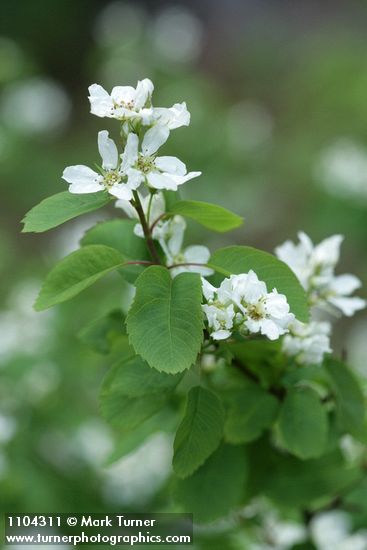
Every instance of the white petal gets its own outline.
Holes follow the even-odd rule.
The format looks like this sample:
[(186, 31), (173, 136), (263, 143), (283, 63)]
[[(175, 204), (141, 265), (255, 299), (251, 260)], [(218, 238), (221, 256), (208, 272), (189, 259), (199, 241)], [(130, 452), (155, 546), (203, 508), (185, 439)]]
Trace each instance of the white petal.
[(122, 162), (121, 171), (125, 172), (132, 166), (136, 163), (138, 156), (139, 137), (135, 134), (131, 133), (128, 136), (124, 151), (122, 155)]
[(119, 105), (122, 104), (123, 106), (131, 103), (134, 104), (136, 93), (135, 89), (131, 86), (117, 86), (112, 89), (111, 96), (114, 101)]
[(171, 118), (169, 122), (169, 129), (175, 129), (182, 126), (188, 126), (190, 123), (190, 114), (188, 110), (185, 102), (180, 103), (176, 103), (169, 109), (172, 114)]
[(180, 104), (175, 104), (170, 108), (154, 108), (154, 116), (160, 123), (166, 125), (170, 130), (175, 129), (182, 126), (188, 126), (190, 123), (190, 114), (187, 109), (185, 101)]
[(157, 193), (153, 195), (153, 196), (150, 213), (150, 223), (152, 223), (158, 219), (165, 211), (165, 199), (163, 193)]
[(280, 335), (284, 333), (284, 332), (281, 327), (278, 326), (274, 321), (267, 319), (266, 319), (261, 322), (261, 334), (267, 336), (270, 340), (274, 340), (278, 339)]
[(122, 106), (120, 107), (114, 107), (114, 118), (117, 118), (121, 120), (124, 119), (135, 118), (139, 115), (135, 111)]
[(309, 236), (305, 233), (301, 231), (298, 234), (299, 239), (303, 249), (307, 254), (311, 254), (313, 251), (314, 247), (312, 242)]
[(172, 156), (162, 156), (156, 158), (154, 163), (157, 168), (163, 172), (166, 172), (170, 174), (176, 174), (182, 176), (186, 175), (187, 172), (185, 164), (176, 157)]
[(147, 126), (152, 124), (154, 120), (153, 112), (153, 108), (149, 107), (151, 108), (145, 108), (141, 109), (138, 113), (138, 116), (144, 126)]
[(313, 259), (318, 266), (319, 264), (334, 265), (338, 262), (340, 254), (340, 246), (344, 238), (342, 235), (334, 235), (324, 240), (318, 245), (314, 248)]
[(238, 278), (234, 279), (234, 288), (235, 292), (249, 304), (255, 304), (262, 298), (267, 294), (267, 288), (264, 282), (259, 280), (256, 274), (251, 270), (250, 270), (246, 278), (239, 278), (242, 276), (238, 276)]
[(92, 184), (96, 184), (100, 185), (103, 178), (102, 176), (90, 168), (84, 165), (75, 165), (66, 167), (63, 172), (62, 178), (69, 183), (73, 184), (88, 185)]
[(210, 268), (206, 267), (196, 266), (187, 266), (189, 271), (191, 272), (200, 274), (202, 276), (207, 277), (214, 274), (214, 270)]
[(164, 189), (176, 191), (177, 189), (177, 184), (173, 176), (156, 172), (152, 172), (147, 174), (147, 178), (148, 184), (152, 187), (156, 189)]
[(126, 200), (130, 200), (134, 197), (131, 190), (127, 185), (123, 184), (117, 184), (108, 189), (109, 193), (119, 199)]
[(129, 169), (127, 172), (127, 184), (126, 184), (130, 189), (135, 190), (137, 189), (144, 180), (144, 176), (139, 170), (133, 169)]
[(229, 338), (231, 335), (231, 331), (221, 329), (223, 330), (218, 330), (214, 332), (211, 333), (211, 337), (215, 340), (223, 340)]
[(279, 294), (274, 290), (267, 295), (265, 308), (267, 313), (273, 317), (280, 319), (285, 316), (289, 314), (289, 305), (287, 299), (285, 295)]
[(94, 84), (88, 87), (89, 93), (89, 99), (91, 106), (91, 113), (97, 116), (102, 117), (111, 117), (113, 113), (113, 102), (111, 97), (105, 89), (101, 85)]
[(361, 281), (355, 276), (351, 274), (345, 274), (343, 275), (337, 276), (333, 278), (329, 286), (330, 290), (341, 296), (346, 296), (351, 294), (357, 289), (361, 287)]
[(186, 248), (184, 254), (188, 262), (207, 263), (210, 257), (210, 253), (209, 249), (205, 246), (199, 245), (193, 245)]
[(77, 194), (85, 194), (98, 192), (104, 190), (104, 186), (100, 184), (90, 182), (92, 183), (76, 183), (70, 184), (68, 189), (70, 193)]
[(213, 285), (206, 280), (207, 279), (201, 278), (202, 284), (202, 288), (203, 294), (206, 300), (210, 301), (214, 299), (214, 295), (217, 290)]
[(146, 78), (141, 81), (138, 81), (136, 89), (135, 100), (135, 109), (139, 110), (145, 106), (146, 102), (150, 99), (154, 89), (154, 85), (150, 79)]
[(117, 200), (115, 204), (115, 207), (122, 209), (129, 218), (134, 219), (138, 218), (138, 215), (134, 207), (133, 207), (129, 201), (125, 200)]
[(98, 147), (100, 155), (102, 159), (102, 167), (107, 170), (110, 169), (116, 169), (118, 164), (118, 151), (115, 143), (109, 136), (108, 131), (104, 130), (98, 133)]
[(261, 324), (260, 321), (256, 321), (252, 319), (248, 318), (245, 322), (245, 326), (248, 328), (251, 333), (257, 333), (259, 332), (261, 328)]
[(155, 153), (159, 148), (162, 145), (167, 141), (169, 134), (168, 128), (160, 124), (156, 124), (156, 125), (149, 129), (146, 133), (143, 139), (142, 146), (142, 151), (144, 155), (151, 155)]
[(181, 185), (188, 181), (201, 175), (203, 173), (201, 172), (190, 172), (184, 176), (181, 176), (173, 174), (169, 174), (169, 176), (173, 178), (173, 179), (176, 183), (177, 186)]
[(364, 309), (366, 306), (366, 301), (358, 297), (347, 298), (345, 297), (333, 297), (328, 299), (329, 304), (330, 303), (340, 310), (344, 315), (348, 316), (352, 316), (357, 311)]
[(144, 232), (141, 224), (139, 223), (137, 223), (134, 227), (134, 234), (139, 237), (141, 238), (145, 238)]
[(186, 224), (185, 220), (180, 216), (175, 216), (171, 221), (171, 227), (172, 235), (167, 244), (169, 250), (173, 257), (180, 253), (182, 246)]

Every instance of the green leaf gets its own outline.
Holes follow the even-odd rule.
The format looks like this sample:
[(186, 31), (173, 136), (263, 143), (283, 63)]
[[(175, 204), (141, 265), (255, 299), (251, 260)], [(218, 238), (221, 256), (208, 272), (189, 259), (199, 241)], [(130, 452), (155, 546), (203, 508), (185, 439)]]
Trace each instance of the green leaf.
[(350, 492), (344, 496), (343, 501), (347, 506), (355, 510), (362, 512), (367, 516), (367, 479), (365, 476), (362, 482), (356, 487), (352, 487)]
[(333, 358), (328, 358), (325, 362), (325, 367), (330, 377), (331, 384), (336, 398), (337, 418), (341, 429), (346, 431), (358, 438), (365, 439), (365, 422), (366, 418), (365, 411), (365, 402), (363, 393), (355, 376), (349, 368), (340, 361)]
[(56, 265), (47, 276), (44, 282), (35, 304), (35, 309), (38, 311), (46, 309), (54, 305), (67, 300), (73, 297), (91, 285), (104, 275), (120, 266), (123, 263), (124, 259), (120, 252), (114, 249), (100, 245), (92, 245), (76, 251), (67, 256)]
[(208, 390), (197, 385), (189, 391), (185, 414), (176, 434), (174, 446), (173, 468), (176, 474), (181, 477), (186, 477), (192, 474), (198, 467), (202, 465), (218, 446), (223, 435), (224, 411), (221, 402), (215, 394)]
[(169, 214), (178, 214), (192, 219), (209, 229), (219, 232), (225, 232), (238, 227), (243, 224), (243, 218), (220, 206), (204, 202), (196, 201), (180, 201), (170, 206)]
[(22, 232), (44, 232), (80, 215), (93, 211), (102, 207), (110, 202), (111, 196), (106, 192), (102, 192), (87, 194), (72, 194), (68, 190), (54, 195), (45, 199), (27, 213), (22, 221), (24, 225)]
[(328, 417), (325, 408), (320, 401), (320, 399), (316, 392), (309, 388), (294, 388), (289, 391), (282, 405), (279, 418), (279, 431), (282, 442), (286, 449), (298, 457), (304, 459), (317, 458), (323, 454), (327, 442), (328, 428)]
[(170, 393), (178, 383), (181, 377), (158, 372), (152, 369), (139, 357), (134, 356), (129, 358), (125, 358), (114, 366), (107, 374), (102, 385), (100, 397), (100, 405), (101, 413), (107, 421), (125, 431), (134, 429), (161, 409), (166, 402)]
[(344, 465), (341, 459), (337, 454), (323, 456), (317, 459), (313, 459), (305, 461), (289, 458), (282, 461), (278, 464), (269, 472), (267, 480), (268, 484), (264, 491), (267, 496), (282, 506), (308, 506), (322, 498), (328, 497), (331, 501), (340, 491), (358, 481), (360, 474), (355, 468), (349, 468)]
[(313, 506), (323, 506), (330, 502), (346, 488), (357, 482), (361, 476), (360, 471), (356, 468), (346, 465), (339, 450), (316, 459), (304, 460), (276, 451), (265, 438), (248, 447), (249, 469), (251, 473), (249, 480), (249, 492), (253, 495), (263, 494), (272, 500), (283, 508), (305, 507), (312, 510)]
[(235, 444), (250, 442), (260, 437), (264, 430), (270, 427), (276, 419), (279, 407), (279, 402), (275, 397), (264, 390), (257, 384), (250, 382), (245, 386), (228, 397), (229, 403), (224, 430), (225, 438), (228, 442)]
[(114, 341), (118, 337), (126, 332), (123, 313), (119, 310), (113, 310), (108, 314), (89, 323), (79, 332), (78, 336), (81, 341), (99, 353), (104, 354), (108, 354), (111, 350)]
[[(137, 221), (125, 219), (117, 219), (99, 223), (87, 231), (81, 241), (82, 246), (98, 244), (108, 246), (120, 251), (127, 261), (147, 261), (151, 259), (144, 240), (134, 234), (134, 228)], [(118, 272), (126, 278), (129, 282), (134, 283), (137, 276), (141, 274), (145, 266), (137, 265), (128, 265), (118, 269)]]
[(103, 385), (103, 393), (118, 393), (125, 396), (132, 397), (139, 397), (158, 392), (172, 391), (182, 378), (182, 374), (171, 374), (161, 373), (149, 367), (139, 356), (134, 356), (127, 360), (123, 359), (113, 366), (105, 378)]
[(105, 420), (123, 431), (128, 431), (134, 429), (159, 411), (164, 405), (166, 401), (166, 396), (159, 393), (155, 393), (137, 398), (131, 398), (116, 392), (101, 395), (100, 404), (100, 411)]
[[(251, 247), (239, 246), (231, 246), (216, 251), (212, 256), (210, 262), (210, 266), (221, 273), (234, 274), (246, 273), (251, 269), (258, 275), (259, 279), (266, 283), (269, 292), (274, 288), (286, 295), (291, 310), (300, 321), (307, 322), (309, 315), (309, 311), (306, 294), (303, 288), (295, 275), (292, 271), (286, 264), (270, 254)], [(219, 284), (223, 277), (218, 274), (215, 278), (214, 284)]]
[(244, 496), (245, 488), (248, 472), (245, 448), (238, 446), (233, 446), (222, 444), (210, 457), (191, 477), (179, 481), (175, 489), (175, 496), (185, 512), (193, 513), (195, 522), (205, 522), (212, 521), (229, 514), (232, 509), (240, 505)]
[(131, 343), (138, 354), (142, 356), (150, 365), (160, 371), (171, 373), (177, 373), (189, 368), (194, 362), (201, 347), (203, 335), (203, 318), (201, 308), (201, 284), (199, 275), (192, 273), (183, 273), (172, 279), (168, 269), (158, 266), (153, 266), (146, 269), (136, 280), (136, 295), (127, 317), (127, 329)]
[(174, 432), (178, 422), (177, 411), (167, 405), (151, 417), (146, 420), (132, 431), (122, 433), (118, 432), (116, 439), (115, 447), (105, 462), (106, 466), (116, 461), (129, 454), (140, 446), (146, 440), (152, 436), (155, 432), (163, 432), (171, 434)]

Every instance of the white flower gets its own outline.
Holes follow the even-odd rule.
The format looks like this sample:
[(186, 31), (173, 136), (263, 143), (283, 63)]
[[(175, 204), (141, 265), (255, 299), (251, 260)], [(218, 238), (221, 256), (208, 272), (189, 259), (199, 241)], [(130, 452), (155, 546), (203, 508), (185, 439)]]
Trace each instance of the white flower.
[(322, 363), (323, 357), (325, 353), (331, 353), (330, 342), (331, 324), (326, 322), (318, 322), (314, 321), (307, 324), (295, 320), (289, 327), (289, 333), (284, 338), (282, 344), (282, 349), (285, 354), (296, 358), (296, 361), (301, 364), (312, 365), (316, 365)]
[(340, 251), (340, 246), (343, 239), (342, 235), (336, 235), (324, 240), (319, 245), (314, 246), (310, 238), (303, 232), (298, 232), (299, 244), (288, 241), (275, 249), (276, 256), (284, 262), (294, 271), (304, 288), (308, 290), (328, 280), (332, 276), (335, 266), (339, 259)]
[(162, 156), (160, 157), (155, 154), (161, 145), (167, 140), (169, 133), (169, 129), (165, 126), (158, 124), (146, 132), (142, 142), (142, 152), (138, 152), (139, 141), (135, 134), (129, 134), (123, 158), (123, 165), (125, 170), (131, 170), (138, 171), (142, 179), (145, 179), (148, 186), (157, 189), (177, 190), (178, 186), (193, 178), (200, 176), (202, 172), (193, 172), (187, 173), (185, 164), (175, 157), (171, 156)]
[(326, 512), (319, 514), (312, 519), (310, 525), (311, 536), (318, 550), (367, 550), (367, 531), (363, 530), (350, 535), (351, 523), (349, 516), (343, 511), (336, 510), (334, 511)]
[(188, 110), (185, 102), (175, 104), (170, 108), (153, 108), (154, 117), (159, 123), (165, 126), (170, 130), (175, 129), (182, 126), (188, 126), (190, 123), (190, 114)]
[(272, 542), (270, 548), (274, 550), (287, 550), (292, 548), (299, 543), (304, 542), (307, 537), (307, 529), (302, 525), (294, 522), (282, 520), (275, 512), (271, 512), (265, 517), (264, 528), (266, 539)]
[(123, 121), (135, 119), (141, 120), (143, 125), (149, 125), (153, 119), (153, 110), (151, 106), (151, 98), (154, 88), (153, 84), (148, 78), (138, 82), (136, 88), (129, 86), (117, 86), (113, 88), (110, 95), (101, 85), (94, 84), (89, 87), (89, 99), (91, 107), (91, 113), (97, 116), (102, 117), (116, 118)]
[(290, 313), (290, 309), (285, 295), (279, 294), (275, 288), (268, 294), (266, 284), (258, 279), (257, 274), (250, 270), (248, 274), (234, 275), (231, 277), (235, 302), (246, 319), (244, 323), (250, 333), (260, 333), (266, 336), (271, 340), (275, 340), (287, 332), (290, 322), (294, 320), (294, 315)]
[[(157, 240), (165, 238), (169, 231), (169, 223), (162, 220), (159, 220), (165, 212), (165, 200), (162, 193), (156, 193), (152, 195), (149, 194), (145, 196), (138, 192), (138, 195), (149, 226), (151, 226), (155, 223), (152, 233), (152, 237)], [(122, 200), (117, 200), (115, 206), (122, 209), (126, 213), (129, 218), (135, 219), (139, 219), (138, 213), (132, 205), (130, 201)], [(143, 229), (140, 223), (137, 223), (134, 228), (134, 233), (141, 238), (145, 238)]]
[(288, 241), (276, 248), (276, 255), (292, 269), (309, 295), (311, 305), (322, 306), (330, 305), (335, 309), (349, 316), (366, 306), (366, 301), (357, 297), (349, 297), (361, 284), (360, 279), (350, 274), (335, 276), (334, 271), (340, 255), (340, 246), (343, 239), (342, 235), (335, 235), (314, 246), (309, 237), (301, 231), (298, 235), (300, 241), (298, 245)]
[(211, 337), (215, 340), (221, 340), (226, 339), (231, 336), (231, 330), (233, 326), (233, 322), (235, 315), (233, 303), (226, 307), (224, 306), (220, 307), (213, 305), (205, 304), (202, 305), (202, 309), (206, 316), (208, 322), (208, 326), (211, 331)]
[(117, 147), (112, 139), (110, 139), (107, 131), (100, 131), (98, 134), (98, 146), (102, 161), (102, 175), (88, 167), (83, 165), (70, 166), (65, 169), (62, 176), (64, 180), (70, 183), (69, 190), (72, 193), (81, 194), (98, 192), (106, 189), (112, 195), (120, 199), (129, 200), (133, 197), (132, 191), (138, 188), (142, 180), (140, 172), (124, 165), (123, 162), (120, 166)]
[[(167, 222), (164, 238), (160, 238), (159, 242), (165, 254), (167, 267), (176, 264), (207, 264), (210, 257), (210, 252), (207, 247), (199, 245), (195, 245), (182, 249), (184, 234), (186, 227), (186, 221), (180, 216), (175, 216)], [(199, 273), (204, 276), (208, 276), (213, 274), (213, 270), (204, 266), (198, 265), (184, 265), (170, 269), (173, 277), (182, 272), (192, 272)]]
[(347, 316), (352, 316), (355, 312), (365, 308), (366, 306), (366, 301), (358, 297), (350, 297), (350, 295), (357, 289), (361, 287), (361, 281), (353, 275), (349, 274), (345, 274), (332, 278), (331, 280), (324, 290), (325, 297), (330, 304), (335, 307)]
[[(294, 316), (290, 311), (289, 305), (285, 296), (278, 293), (276, 289), (269, 293), (265, 283), (259, 280), (256, 274), (251, 269), (248, 273), (232, 276), (223, 280), (218, 290), (207, 282), (203, 280), (203, 293), (209, 305), (225, 311), (230, 305), (234, 306), (233, 324), (240, 332), (251, 333), (259, 333), (266, 336), (271, 340), (275, 340), (287, 332), (289, 324), (294, 320)], [(208, 310), (212, 315), (214, 310)], [(207, 314), (207, 307), (203, 310)], [(209, 327), (213, 326), (209, 322)]]
[(190, 115), (185, 102), (175, 104), (169, 108), (153, 108), (152, 103), (152, 94), (155, 87), (149, 78), (138, 81), (136, 88), (129, 86), (117, 86), (113, 88), (110, 95), (101, 85), (93, 84), (88, 88), (89, 92), (89, 99), (91, 107), (91, 113), (100, 117), (105, 117), (114, 118), (124, 122), (139, 120), (145, 126), (153, 125), (157, 124), (165, 127), (168, 131), (183, 126), (188, 126), (190, 123)]

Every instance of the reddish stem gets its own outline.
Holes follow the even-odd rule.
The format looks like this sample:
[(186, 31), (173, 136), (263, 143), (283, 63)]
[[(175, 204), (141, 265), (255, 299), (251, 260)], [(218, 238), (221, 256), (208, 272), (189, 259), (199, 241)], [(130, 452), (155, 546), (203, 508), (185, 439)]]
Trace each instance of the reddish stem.
[(168, 269), (177, 268), (175, 267), (193, 266), (204, 267), (208, 267), (208, 265), (207, 264), (197, 263), (177, 263), (179, 264), (174, 264), (170, 266), (168, 266)]

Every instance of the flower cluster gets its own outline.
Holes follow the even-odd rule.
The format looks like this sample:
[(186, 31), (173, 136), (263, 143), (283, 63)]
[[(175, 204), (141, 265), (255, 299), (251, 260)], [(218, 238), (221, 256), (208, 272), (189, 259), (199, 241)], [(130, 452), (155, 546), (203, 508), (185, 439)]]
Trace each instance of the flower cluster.
[(344, 237), (340, 235), (334, 235), (314, 246), (310, 238), (304, 233), (300, 231), (298, 244), (288, 241), (275, 249), (276, 255), (290, 267), (298, 278), (308, 295), (313, 320), (308, 324), (301, 323), (297, 320), (289, 326), (290, 332), (283, 340), (283, 351), (297, 360), (301, 364), (320, 364), (325, 353), (331, 353), (330, 336), (332, 327), (330, 322), (322, 317), (329, 313), (340, 314), (351, 316), (357, 311), (363, 309), (366, 305), (366, 300), (350, 295), (361, 286), (361, 281), (352, 274), (335, 275), (335, 268), (340, 256), (340, 246)]
[(129, 86), (115, 86), (110, 94), (99, 85), (93, 84), (89, 89), (90, 95), (91, 113), (101, 117), (115, 118), (121, 122), (121, 136), (124, 146), (123, 152), (119, 154), (118, 148), (105, 129), (98, 133), (98, 147), (102, 162), (98, 172), (84, 165), (68, 166), (63, 173), (63, 179), (70, 184), (69, 191), (73, 193), (92, 193), (106, 190), (113, 196), (123, 200), (132, 200), (134, 191), (144, 184), (153, 191), (157, 189), (177, 190), (178, 186), (193, 178), (200, 176), (201, 172), (187, 172), (185, 164), (174, 156), (157, 156), (158, 149), (168, 140), (170, 131), (190, 123), (190, 116), (185, 103), (176, 104), (169, 108), (154, 108), (151, 102), (154, 85), (148, 78), (138, 82), (136, 88)]
[[(110, 95), (101, 85), (94, 84), (89, 87), (91, 111), (96, 116), (117, 119), (120, 123), (123, 149), (121, 153), (107, 131), (103, 130), (98, 133), (98, 147), (102, 162), (97, 171), (83, 165), (65, 167), (62, 178), (69, 184), (69, 192), (79, 194), (106, 191), (117, 199), (116, 206), (121, 207), (130, 218), (139, 219), (137, 203), (140, 203), (151, 237), (158, 242), (165, 256), (165, 262), (168, 267), (175, 266), (171, 270), (173, 277), (182, 271), (194, 271), (206, 276), (212, 274), (212, 270), (204, 266), (211, 256), (206, 246), (190, 246), (183, 249), (183, 241), (186, 224), (181, 216), (167, 217), (165, 209), (165, 201), (162, 190), (176, 191), (178, 187), (191, 179), (201, 175), (201, 172), (188, 172), (184, 163), (174, 156), (158, 156), (157, 151), (168, 139), (170, 131), (190, 124), (190, 115), (185, 102), (175, 104), (169, 108), (157, 108), (152, 105), (153, 84), (148, 78), (138, 82), (136, 88), (129, 86), (118, 86), (113, 88)], [(135, 225), (135, 234), (146, 239), (141, 223)]]
[(330, 323), (313, 321), (309, 323), (302, 323), (296, 320), (289, 327), (290, 333), (285, 336), (283, 342), (283, 351), (290, 356), (296, 357), (299, 363), (315, 365), (321, 363), (325, 353), (331, 353), (330, 342), (331, 327)]
[(269, 293), (265, 283), (259, 280), (255, 272), (250, 270), (247, 274), (233, 275), (223, 280), (219, 288), (216, 288), (203, 278), (203, 292), (206, 302), (202, 307), (207, 319), (211, 337), (215, 340), (222, 340), (231, 336), (232, 332), (236, 331), (243, 335), (254, 334), (262, 334), (271, 340), (275, 340), (288, 331), (289, 324), (294, 320), (294, 316), (291, 312), (285, 295), (280, 294), (274, 289)]
[(335, 235), (324, 240), (315, 247), (310, 239), (304, 232), (299, 232), (299, 244), (288, 241), (275, 249), (276, 255), (290, 267), (295, 273), (308, 294), (311, 306), (315, 306), (332, 311), (340, 312), (350, 317), (357, 311), (365, 307), (366, 302), (360, 298), (349, 296), (361, 286), (361, 282), (356, 276), (349, 274), (335, 276), (335, 268), (340, 256), (340, 246), (344, 237), (340, 235)]

